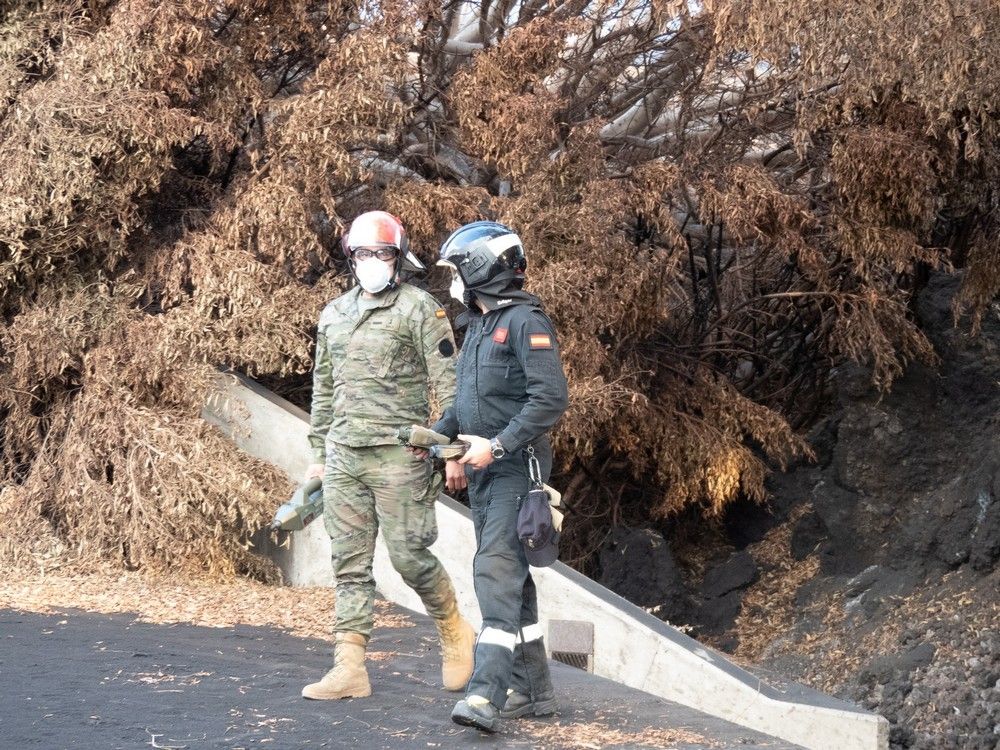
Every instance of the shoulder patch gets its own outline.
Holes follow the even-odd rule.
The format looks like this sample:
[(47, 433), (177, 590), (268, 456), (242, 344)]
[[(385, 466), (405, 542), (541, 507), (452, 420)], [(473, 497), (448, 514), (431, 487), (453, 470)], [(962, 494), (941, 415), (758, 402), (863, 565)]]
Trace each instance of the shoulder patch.
[(435, 310), (435, 317), (439, 319), (443, 319), (447, 317), (446, 310), (439, 308)]
[(533, 333), (529, 335), (529, 346), (531, 350), (542, 349), (553, 349), (552, 339), (550, 335), (546, 333)]
[(495, 329), (492, 337), (493, 341), (500, 344), (504, 344), (507, 340), (508, 336), (508, 328), (504, 327), (499, 327)]

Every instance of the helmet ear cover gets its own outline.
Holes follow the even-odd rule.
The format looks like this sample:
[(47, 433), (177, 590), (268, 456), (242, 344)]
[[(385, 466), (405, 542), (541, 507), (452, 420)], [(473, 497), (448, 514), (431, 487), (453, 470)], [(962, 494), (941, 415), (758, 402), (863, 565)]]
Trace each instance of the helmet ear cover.
[(481, 245), (472, 250), (459, 260), (456, 265), (464, 283), (468, 287), (475, 287), (488, 281), (491, 277), (491, 272), (497, 260), (485, 246)]
[(523, 282), (526, 263), (523, 253), (517, 253), (514, 247), (505, 251), (499, 256), (495, 256), (492, 251), (484, 245), (480, 245), (472, 250), (455, 263), (464, 282), (470, 289), (486, 283), (506, 272), (512, 272), (514, 279)]

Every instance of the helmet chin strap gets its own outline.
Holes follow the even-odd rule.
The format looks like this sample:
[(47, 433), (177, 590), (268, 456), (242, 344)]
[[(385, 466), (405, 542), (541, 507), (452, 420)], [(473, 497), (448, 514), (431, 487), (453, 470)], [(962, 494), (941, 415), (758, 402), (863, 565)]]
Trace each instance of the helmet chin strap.
[(406, 258), (404, 253), (400, 251), (397, 255), (390, 281), (387, 289), (393, 289), (397, 287), (400, 282), (399, 280), (406, 263)]
[(408, 273), (407, 280), (415, 276), (427, 273), (427, 267), (408, 249), (405, 251), (400, 250), (397, 255), (396, 261), (388, 289), (393, 289), (399, 286), (404, 271)]

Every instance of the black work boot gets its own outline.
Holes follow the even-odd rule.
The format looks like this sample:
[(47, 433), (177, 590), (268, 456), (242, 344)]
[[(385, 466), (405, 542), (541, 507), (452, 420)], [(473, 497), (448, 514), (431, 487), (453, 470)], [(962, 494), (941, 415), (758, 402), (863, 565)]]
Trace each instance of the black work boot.
[(542, 639), (536, 639), (525, 644), (519, 643), (515, 646), (511, 683), (506, 702), (500, 714), (501, 718), (517, 718), (530, 715), (545, 716), (553, 714), (558, 708), (550, 676), (544, 645)]
[(457, 703), (451, 714), (452, 721), (460, 725), (473, 727), (488, 733), (495, 733), (499, 727), (500, 719), (500, 711), (487, 699), (481, 696), (471, 695)]

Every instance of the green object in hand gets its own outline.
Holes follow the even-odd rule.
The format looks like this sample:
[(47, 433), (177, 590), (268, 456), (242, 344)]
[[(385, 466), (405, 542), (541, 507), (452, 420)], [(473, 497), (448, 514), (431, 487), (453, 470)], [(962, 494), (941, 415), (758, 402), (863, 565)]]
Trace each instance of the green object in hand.
[(322, 478), (313, 478), (298, 488), (290, 500), (279, 507), (269, 527), (273, 531), (300, 531), (323, 512), (323, 501)]
[(417, 448), (428, 449), (434, 445), (446, 445), (451, 443), (450, 439), (444, 435), (419, 425), (410, 425), (412, 426), (400, 428), (397, 432), (397, 438), (402, 444)]
[(433, 445), (428, 449), (431, 457), (446, 460), (451, 460), (460, 458), (466, 453), (470, 446), (469, 442), (463, 441), (457, 441), (446, 445)]
[(412, 425), (408, 427), (402, 427), (397, 432), (397, 438), (403, 445), (427, 450), (433, 458), (448, 460), (460, 458), (470, 447), (469, 443), (462, 441), (452, 442), (447, 436), (419, 425)]

